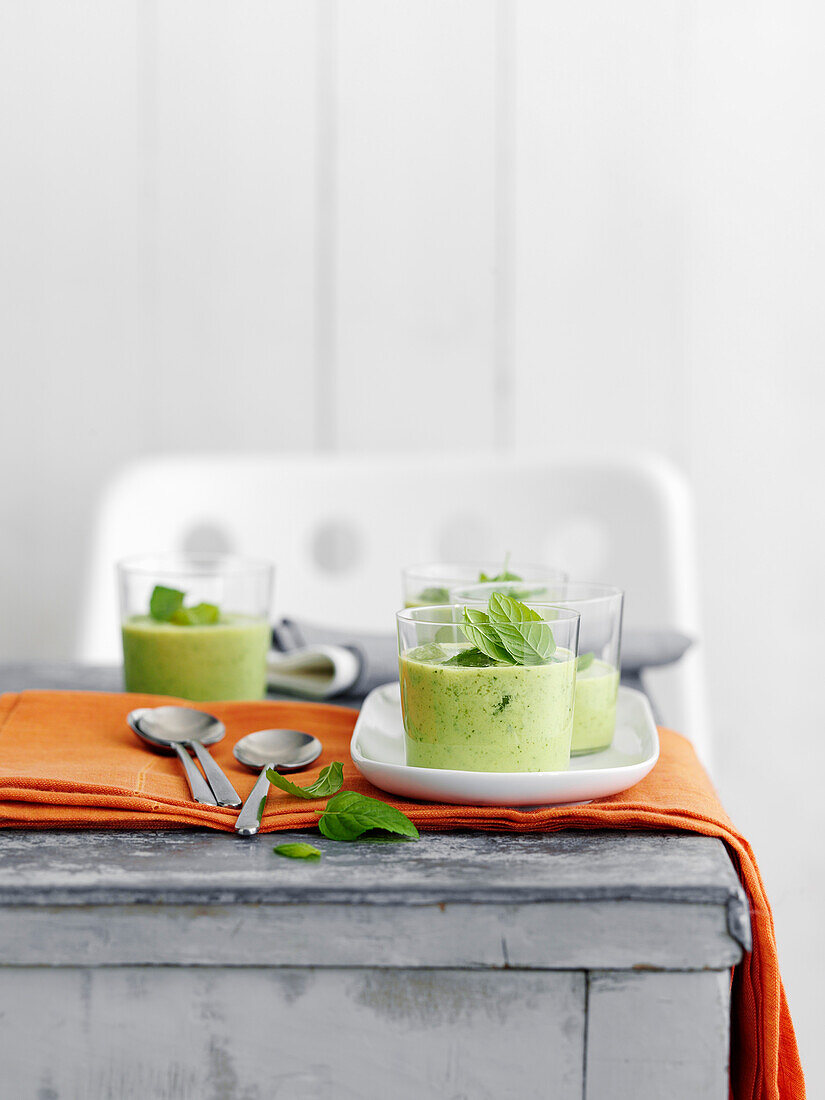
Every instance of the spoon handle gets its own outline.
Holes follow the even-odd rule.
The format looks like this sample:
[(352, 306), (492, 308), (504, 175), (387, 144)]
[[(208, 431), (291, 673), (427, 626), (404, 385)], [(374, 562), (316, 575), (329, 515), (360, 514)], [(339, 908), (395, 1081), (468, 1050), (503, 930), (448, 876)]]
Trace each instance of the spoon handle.
[(193, 798), (197, 802), (217, 806), (216, 799), (205, 780), (195, 765), (185, 748), (179, 743), (173, 743), (173, 747), (183, 765)]
[(203, 769), (205, 775), (219, 806), (240, 807), (242, 800), (224, 772), (205, 747), (197, 741), (189, 743)]
[(235, 829), (240, 836), (247, 837), (253, 836), (258, 833), (265, 806), (270, 784), (266, 774), (268, 765), (262, 769), (261, 773), (236, 820)]

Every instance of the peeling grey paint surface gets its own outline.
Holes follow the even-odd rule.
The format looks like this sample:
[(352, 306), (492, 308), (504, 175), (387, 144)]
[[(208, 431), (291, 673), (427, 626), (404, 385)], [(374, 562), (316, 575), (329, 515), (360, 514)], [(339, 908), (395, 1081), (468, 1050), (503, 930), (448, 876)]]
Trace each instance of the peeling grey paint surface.
[(458, 833), (422, 835), (420, 841), (337, 843), (312, 833), (312, 840), (324, 853), (319, 865), (273, 858), (272, 846), (287, 839), (307, 839), (307, 833), (266, 834), (251, 841), (208, 831), (83, 832), (6, 830), (0, 832), (0, 904), (64, 904), (182, 903), (197, 904), (324, 902), (374, 904), (429, 904), (440, 901), (515, 902), (578, 900), (647, 900), (741, 905), (745, 899), (724, 846), (714, 839), (681, 834), (590, 831), (525, 834)]

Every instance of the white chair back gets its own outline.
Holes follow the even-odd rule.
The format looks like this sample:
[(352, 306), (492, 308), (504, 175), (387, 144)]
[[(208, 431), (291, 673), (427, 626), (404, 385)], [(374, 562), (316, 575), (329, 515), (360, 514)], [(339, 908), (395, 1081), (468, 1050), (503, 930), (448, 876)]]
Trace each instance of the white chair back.
[[(403, 565), (432, 560), (502, 559), (511, 550), (514, 561), (538, 562), (566, 569), (574, 579), (610, 582), (626, 589), (626, 625), (672, 627), (698, 637), (699, 622), (689, 493), (679, 473), (659, 459), (561, 465), (547, 460), (489, 455), (191, 455), (151, 458), (132, 465), (114, 477), (101, 498), (79, 650), (85, 660), (111, 660), (119, 658), (114, 562), (131, 553), (168, 550), (227, 550), (276, 562), (276, 611), (331, 626), (394, 631), (393, 613), (400, 604), (400, 570)], [(676, 668), (656, 674), (656, 695), (669, 722), (682, 728), (708, 757), (700, 658), (691, 653)]]

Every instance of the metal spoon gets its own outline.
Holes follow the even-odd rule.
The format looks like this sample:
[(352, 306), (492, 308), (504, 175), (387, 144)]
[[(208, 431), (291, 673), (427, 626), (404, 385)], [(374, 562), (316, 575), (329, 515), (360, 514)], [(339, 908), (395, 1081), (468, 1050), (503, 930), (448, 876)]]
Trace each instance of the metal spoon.
[(267, 767), (282, 772), (295, 772), (307, 767), (319, 756), (322, 750), (321, 742), (315, 737), (301, 731), (286, 729), (268, 729), (251, 733), (238, 741), (233, 748), (233, 754), (240, 763), (251, 769), (262, 769), (258, 779), (236, 820), (235, 828), (240, 836), (247, 837), (255, 835), (259, 830), (270, 784), (266, 774)]
[[(185, 770), (193, 797), (196, 801), (207, 804), (234, 807), (241, 806), (242, 800), (226, 775), (205, 747), (222, 739), (225, 734), (224, 724), (210, 714), (190, 708), (168, 705), (154, 708), (139, 708), (128, 715), (129, 725), (137, 735), (154, 746), (177, 754)], [(201, 764), (209, 784), (207, 784), (193, 763), (186, 749), (191, 749)]]

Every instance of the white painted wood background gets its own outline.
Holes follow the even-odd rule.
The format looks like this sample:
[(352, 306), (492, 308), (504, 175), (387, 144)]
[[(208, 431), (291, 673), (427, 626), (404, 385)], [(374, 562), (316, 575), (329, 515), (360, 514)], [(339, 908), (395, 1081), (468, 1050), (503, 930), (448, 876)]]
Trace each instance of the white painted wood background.
[(825, 71), (822, 8), (811, 0), (590, 1), (576, 6), (541, 0), (63, 0), (0, 1), (0, 361), (2, 365), (0, 655), (70, 656), (94, 497), (109, 471), (132, 456), (161, 449), (461, 449), (470, 445), (553, 454), (658, 450), (688, 471), (696, 491), (719, 786), (733, 818), (755, 845), (776, 910), (782, 959), (813, 1095), (825, 1090), (825, 1060), (817, 1041), (818, 989), (825, 977), (815, 945), (825, 895), (823, 857), (804, 842), (825, 826), (818, 778), (825, 763), (819, 685), (819, 642), (825, 609), (821, 426)]

